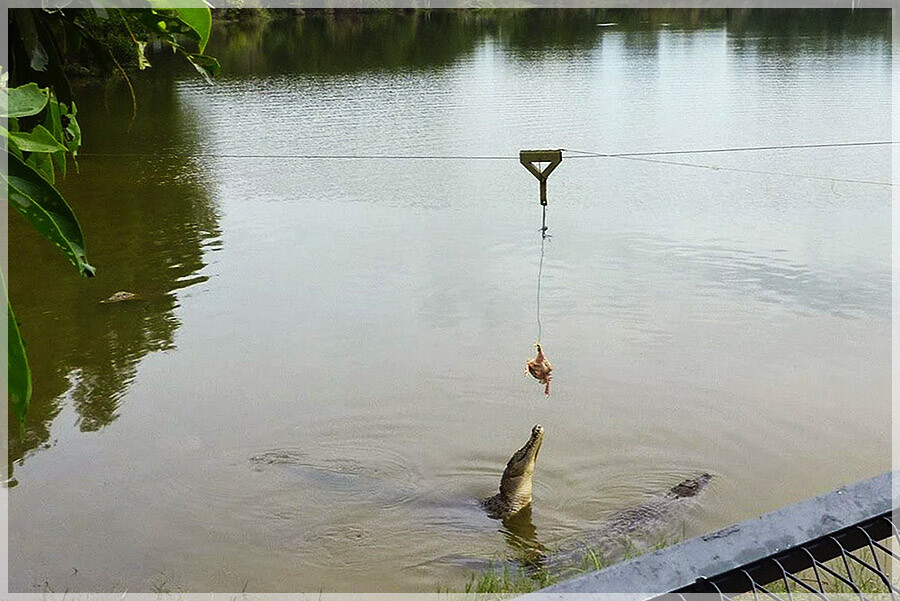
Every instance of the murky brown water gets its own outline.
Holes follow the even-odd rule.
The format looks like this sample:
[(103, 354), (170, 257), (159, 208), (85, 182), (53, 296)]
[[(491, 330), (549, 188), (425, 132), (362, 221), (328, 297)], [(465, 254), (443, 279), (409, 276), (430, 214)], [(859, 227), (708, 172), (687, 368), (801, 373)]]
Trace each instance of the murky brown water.
[[(274, 23), (216, 29), (211, 51), (223, 61), (224, 75), (213, 87), (162, 61), (137, 82), (140, 104), (136, 124), (125, 134), (130, 111), (120, 89), (86, 85), (78, 92), (85, 154), (64, 188), (81, 221), (98, 277), (85, 281), (13, 215), (10, 220), (10, 289), (31, 358), (36, 388), (25, 440), (10, 442), (10, 590), (141, 591), (160, 585), (194, 591), (434, 590), (461, 587), (473, 565), (514, 553), (499, 525), (482, 514), (476, 500), (493, 493), (505, 462), (538, 421), (548, 430), (538, 467), (532, 520), (539, 543), (556, 547), (690, 475), (709, 470), (716, 479), (670, 529), (701, 533), (890, 469), (890, 188), (883, 186), (568, 155), (551, 179), (542, 300), (543, 343), (556, 368), (550, 399), (521, 370), (537, 334), (535, 295), (540, 246), (537, 183), (515, 160), (518, 149), (548, 147), (608, 152), (890, 139), (890, 13), (503, 13), (476, 19), (438, 14)], [(890, 181), (890, 147), (751, 152), (662, 158), (715, 166), (846, 179)], [(247, 154), (505, 155), (513, 160), (460, 161), (252, 159)], [(117, 290), (140, 292), (141, 302), (98, 304)]]

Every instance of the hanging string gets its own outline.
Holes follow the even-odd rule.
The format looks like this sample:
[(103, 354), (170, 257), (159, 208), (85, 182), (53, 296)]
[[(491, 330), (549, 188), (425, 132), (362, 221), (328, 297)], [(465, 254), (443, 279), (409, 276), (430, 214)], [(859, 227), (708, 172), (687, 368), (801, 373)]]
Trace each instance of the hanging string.
[(541, 243), (539, 267), (537, 282), (537, 298), (536, 309), (538, 329), (537, 343), (541, 343), (542, 337), (541, 306), (541, 285), (543, 266), (545, 251), (545, 242), (548, 236), (547, 233), (546, 220), (547, 206), (544, 204), (543, 209), (541, 236)]

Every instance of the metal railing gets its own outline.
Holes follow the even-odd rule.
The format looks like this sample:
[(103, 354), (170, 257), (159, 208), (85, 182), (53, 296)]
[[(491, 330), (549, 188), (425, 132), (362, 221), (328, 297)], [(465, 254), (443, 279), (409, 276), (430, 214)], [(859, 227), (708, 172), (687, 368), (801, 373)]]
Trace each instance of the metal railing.
[(570, 594), (616, 593), (616, 598), (631, 601), (689, 601), (692, 596), (713, 594), (727, 601), (738, 595), (741, 599), (791, 601), (800, 593), (806, 599), (831, 599), (836, 594), (849, 594), (861, 601), (900, 600), (900, 570), (891, 570), (900, 559), (900, 532), (893, 517), (892, 474), (888, 473), (801, 502), (762, 516), (541, 590), (526, 596), (545, 599), (550, 596), (568, 600)]
[(707, 578), (700, 578), (693, 584), (656, 598), (660, 601), (687, 601), (695, 593), (714, 593), (723, 599), (730, 599), (739, 593), (752, 592), (754, 599), (765, 598), (789, 601), (796, 593), (812, 593), (819, 599), (830, 599), (833, 594), (853, 593), (863, 600), (870, 599), (872, 595), (889, 594), (894, 601), (900, 591), (897, 580), (892, 581), (892, 563), (900, 559), (885, 543), (892, 537), (900, 544), (900, 538), (890, 511), (871, 519), (747, 565)]

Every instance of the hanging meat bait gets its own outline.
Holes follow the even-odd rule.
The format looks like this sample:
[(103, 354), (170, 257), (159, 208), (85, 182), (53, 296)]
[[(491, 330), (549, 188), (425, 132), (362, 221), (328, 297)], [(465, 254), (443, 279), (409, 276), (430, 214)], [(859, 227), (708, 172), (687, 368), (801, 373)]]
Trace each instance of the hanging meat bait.
[(537, 353), (535, 357), (527, 361), (525, 373), (526, 376), (530, 374), (532, 376), (545, 386), (545, 395), (549, 397), (550, 391), (550, 382), (552, 378), (551, 373), (553, 368), (549, 361), (545, 357), (540, 343), (534, 343)]
[[(540, 314), (541, 279), (543, 266), (544, 250), (544, 244), (547, 237), (546, 212), (547, 201), (546, 182), (550, 174), (562, 161), (562, 150), (549, 150), (527, 151), (522, 150), (520, 154), (520, 163), (540, 181), (540, 203), (542, 207), (541, 248), (540, 266), (538, 274), (537, 295), (537, 307), (538, 341), (534, 345), (537, 352), (535, 357), (526, 362), (525, 376), (530, 375), (544, 385), (545, 395), (549, 397), (552, 366), (543, 353), (541, 342), (542, 330)], [(548, 167), (540, 168), (534, 164), (549, 162)]]

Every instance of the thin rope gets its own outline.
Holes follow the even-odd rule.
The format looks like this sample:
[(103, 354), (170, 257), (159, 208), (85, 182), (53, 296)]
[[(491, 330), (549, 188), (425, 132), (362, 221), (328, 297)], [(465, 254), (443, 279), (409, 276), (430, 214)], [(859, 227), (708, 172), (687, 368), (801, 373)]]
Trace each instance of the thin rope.
[(608, 158), (684, 154), (695, 154), (778, 150), (849, 147), (890, 145), (900, 143), (896, 141), (865, 141), (859, 142), (815, 143), (784, 145), (776, 145), (693, 149), (653, 151), (614, 153), (607, 153), (569, 149), (562, 149), (568, 152), (573, 152), (583, 155), (583, 157), (569, 157), (575, 158), (604, 157)]
[(517, 156), (499, 155), (400, 155), (374, 154), (368, 155), (358, 154), (230, 154), (208, 153), (203, 152), (186, 154), (174, 152), (152, 153), (80, 153), (78, 157), (134, 158), (162, 158), (179, 157), (202, 158), (243, 159), (290, 159), (313, 160), (319, 159), (326, 160), (375, 160), (379, 159), (394, 160), (519, 160)]
[(721, 171), (790, 177), (813, 180), (846, 183), (851, 183), (892, 187), (898, 185), (891, 182), (887, 182), (874, 180), (866, 180), (802, 174), (787, 172), (780, 172), (711, 165), (659, 159), (648, 158), (643, 156), (629, 156), (622, 155), (609, 157), (618, 159), (690, 167)]
[[(892, 145), (900, 142), (890, 141), (865, 141), (859, 142), (816, 143), (788, 145), (672, 150), (616, 153), (608, 153), (568, 149), (562, 149), (568, 153), (577, 153), (569, 158), (606, 158), (643, 161), (720, 171), (766, 175), (842, 183), (860, 184), (893, 187), (900, 184), (882, 181), (812, 175), (789, 172), (781, 172), (730, 167), (647, 158), (653, 156), (720, 153), (802, 149), (857, 147)], [(345, 160), (486, 160), (517, 160), (516, 156), (500, 155), (409, 155), (375, 154), (238, 154), (194, 153), (186, 155), (174, 153), (80, 153), (80, 157), (125, 157), (148, 158), (182, 157), (230, 159)]]
[(544, 204), (543, 209), (541, 236), (541, 246), (539, 268), (537, 282), (537, 298), (536, 309), (538, 329), (538, 336), (537, 341), (540, 345), (542, 338), (541, 303), (541, 285), (543, 266), (545, 251), (545, 243), (547, 236), (546, 218), (547, 206)]
[[(251, 154), (198, 152), (186, 154), (173, 151), (158, 153), (118, 153), (80, 152), (79, 157), (126, 157), (149, 158), (182, 157), (237, 159), (313, 159), (336, 160), (374, 160), (378, 159), (395, 160), (518, 160), (517, 156), (503, 155), (414, 155), (392, 154)], [(700, 149), (693, 149), (608, 153), (570, 149), (561, 149), (567, 152), (582, 155), (568, 158), (612, 158), (683, 154), (695, 154), (800, 149), (875, 146), (898, 144), (900, 141), (864, 141), (858, 142), (818, 143), (787, 145), (778, 145)]]

